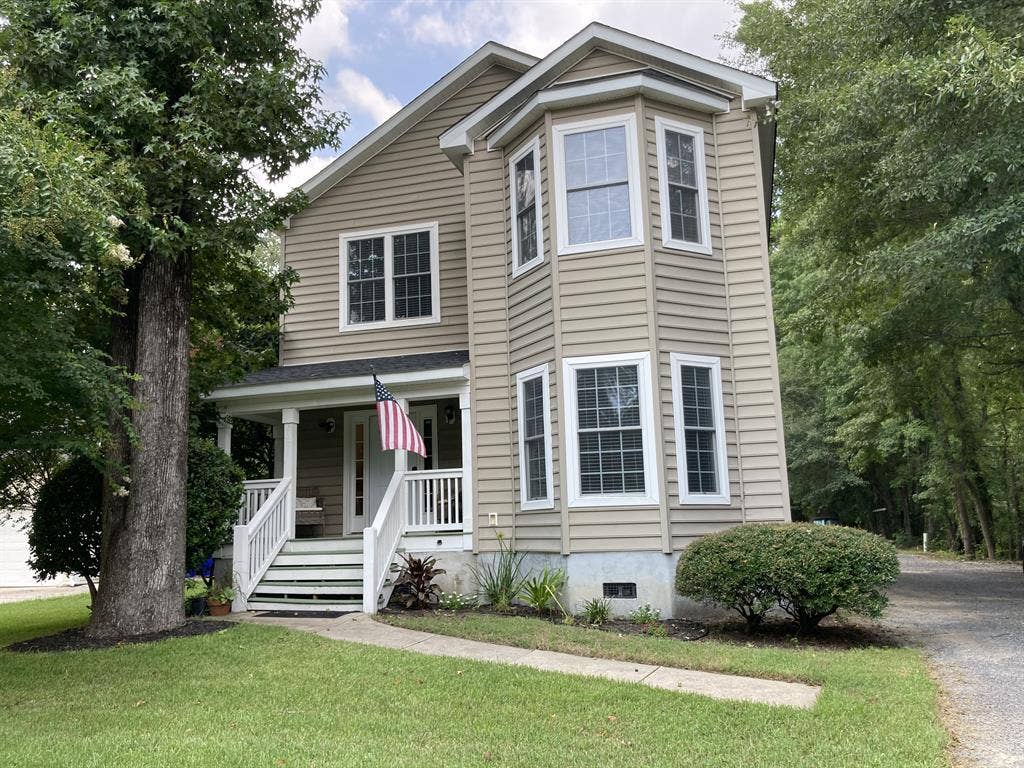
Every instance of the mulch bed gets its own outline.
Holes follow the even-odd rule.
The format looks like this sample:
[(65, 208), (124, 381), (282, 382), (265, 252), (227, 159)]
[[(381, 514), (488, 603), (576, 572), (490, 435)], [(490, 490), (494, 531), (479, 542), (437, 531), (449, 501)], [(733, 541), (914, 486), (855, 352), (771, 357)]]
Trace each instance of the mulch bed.
[(51, 652), (105, 649), (127, 645), (154, 643), (167, 639), (199, 636), (223, 631), (235, 626), (235, 622), (225, 621), (190, 619), (182, 626), (169, 630), (122, 638), (94, 638), (86, 636), (84, 628), (75, 628), (51, 635), (26, 640), (7, 646), (6, 650), (17, 652)]
[[(670, 619), (648, 624), (635, 624), (625, 619), (612, 619), (600, 625), (588, 625), (577, 619), (577, 626), (624, 635), (667, 637), (687, 641), (707, 639), (740, 645), (769, 648), (815, 648), (841, 650), (872, 647), (897, 647), (904, 644), (900, 635), (879, 625), (849, 621), (838, 621), (831, 618), (825, 620), (815, 633), (801, 634), (792, 622), (775, 619), (766, 621), (754, 635), (748, 633), (744, 622), (728, 620), (713, 622), (701, 622), (685, 619)], [(428, 615), (439, 613), (455, 616), (477, 614), (507, 617), (528, 617), (563, 624), (562, 614), (541, 613), (525, 606), (513, 606), (509, 612), (498, 612), (487, 606), (456, 612), (438, 610), (407, 610), (393, 605), (385, 610), (395, 615)]]

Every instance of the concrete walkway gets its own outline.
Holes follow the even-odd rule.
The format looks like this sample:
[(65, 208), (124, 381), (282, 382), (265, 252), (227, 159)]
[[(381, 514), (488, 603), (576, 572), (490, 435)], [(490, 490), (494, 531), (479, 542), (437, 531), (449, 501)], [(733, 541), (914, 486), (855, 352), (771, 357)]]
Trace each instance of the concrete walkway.
[(809, 685), (587, 657), (480, 642), (401, 628), (378, 622), (360, 612), (333, 619), (292, 617), (284, 618), (246, 614), (237, 617), (243, 620), (312, 632), (331, 639), (434, 655), (524, 666), (539, 670), (602, 678), (622, 682), (630, 682), (673, 691), (699, 694), (719, 699), (806, 708), (813, 706), (820, 691), (819, 687)]

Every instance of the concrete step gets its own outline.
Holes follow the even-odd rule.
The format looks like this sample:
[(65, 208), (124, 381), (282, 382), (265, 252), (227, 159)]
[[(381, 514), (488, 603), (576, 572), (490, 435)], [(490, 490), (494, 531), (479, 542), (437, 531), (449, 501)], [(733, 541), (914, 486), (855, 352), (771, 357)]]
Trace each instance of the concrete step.
[(295, 596), (300, 595), (344, 595), (361, 596), (363, 589), (363, 580), (333, 580), (311, 581), (273, 581), (263, 580), (256, 588), (251, 599), (260, 599), (264, 596), (285, 595)]
[(291, 539), (285, 543), (281, 551), (286, 554), (328, 552), (342, 552), (361, 553), (363, 545), (362, 537)]
[(269, 581), (304, 581), (309, 582), (347, 580), (355, 580), (362, 581), (363, 577), (362, 564), (333, 566), (329, 565), (313, 565), (283, 566), (275, 564), (268, 569), (263, 578)]
[(272, 565), (274, 567), (302, 565), (335, 566), (344, 565), (362, 565), (363, 555), (361, 551), (355, 552), (339, 550), (312, 552), (296, 552), (288, 553), (283, 551), (277, 555)]
[(268, 598), (250, 599), (248, 603), (248, 609), (258, 611), (295, 611), (306, 612), (329, 611), (354, 612), (361, 610), (362, 600), (356, 598), (343, 600), (282, 598)]

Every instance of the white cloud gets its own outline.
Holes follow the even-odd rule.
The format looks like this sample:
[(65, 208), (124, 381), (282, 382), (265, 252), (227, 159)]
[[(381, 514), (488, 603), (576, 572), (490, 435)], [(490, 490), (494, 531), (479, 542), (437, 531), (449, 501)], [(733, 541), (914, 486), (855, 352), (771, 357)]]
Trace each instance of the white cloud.
[(346, 57), (353, 55), (355, 48), (349, 34), (349, 22), (348, 11), (360, 4), (355, 0), (325, 0), (316, 16), (306, 24), (298, 35), (297, 44), (308, 56), (326, 63), (334, 54)]
[(740, 13), (730, 0), (693, 0), (671, 2), (667, 0), (578, 0), (574, 2), (504, 2), (500, 0), (470, 0), (466, 2), (454, 2), (450, 0), (431, 0), (427, 2), (406, 2), (394, 9), (392, 15), (408, 32), (411, 38), (419, 43), (468, 49), (477, 47), (488, 40), (493, 40), (538, 56), (545, 55), (592, 21), (598, 21), (712, 59), (720, 58), (723, 46), (719, 36), (734, 25)]
[(326, 99), (328, 104), (351, 113), (359, 112), (368, 115), (376, 124), (380, 124), (398, 111), (403, 104), (393, 95), (383, 93), (366, 75), (348, 68), (336, 72), (327, 90)]

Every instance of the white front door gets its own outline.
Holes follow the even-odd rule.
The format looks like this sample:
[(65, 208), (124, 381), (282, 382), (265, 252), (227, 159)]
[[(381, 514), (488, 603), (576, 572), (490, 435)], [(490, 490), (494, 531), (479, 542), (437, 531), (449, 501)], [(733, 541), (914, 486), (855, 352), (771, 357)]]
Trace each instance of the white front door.
[[(349, 412), (345, 414), (344, 463), (345, 534), (356, 534), (372, 522), (394, 473), (395, 460), (393, 451), (382, 450), (377, 415), (374, 411)], [(431, 461), (427, 461), (415, 454), (407, 454), (408, 468), (414, 470), (427, 468), (431, 464), (436, 446), (436, 406), (423, 406), (411, 409), (411, 417), (425, 439)]]

